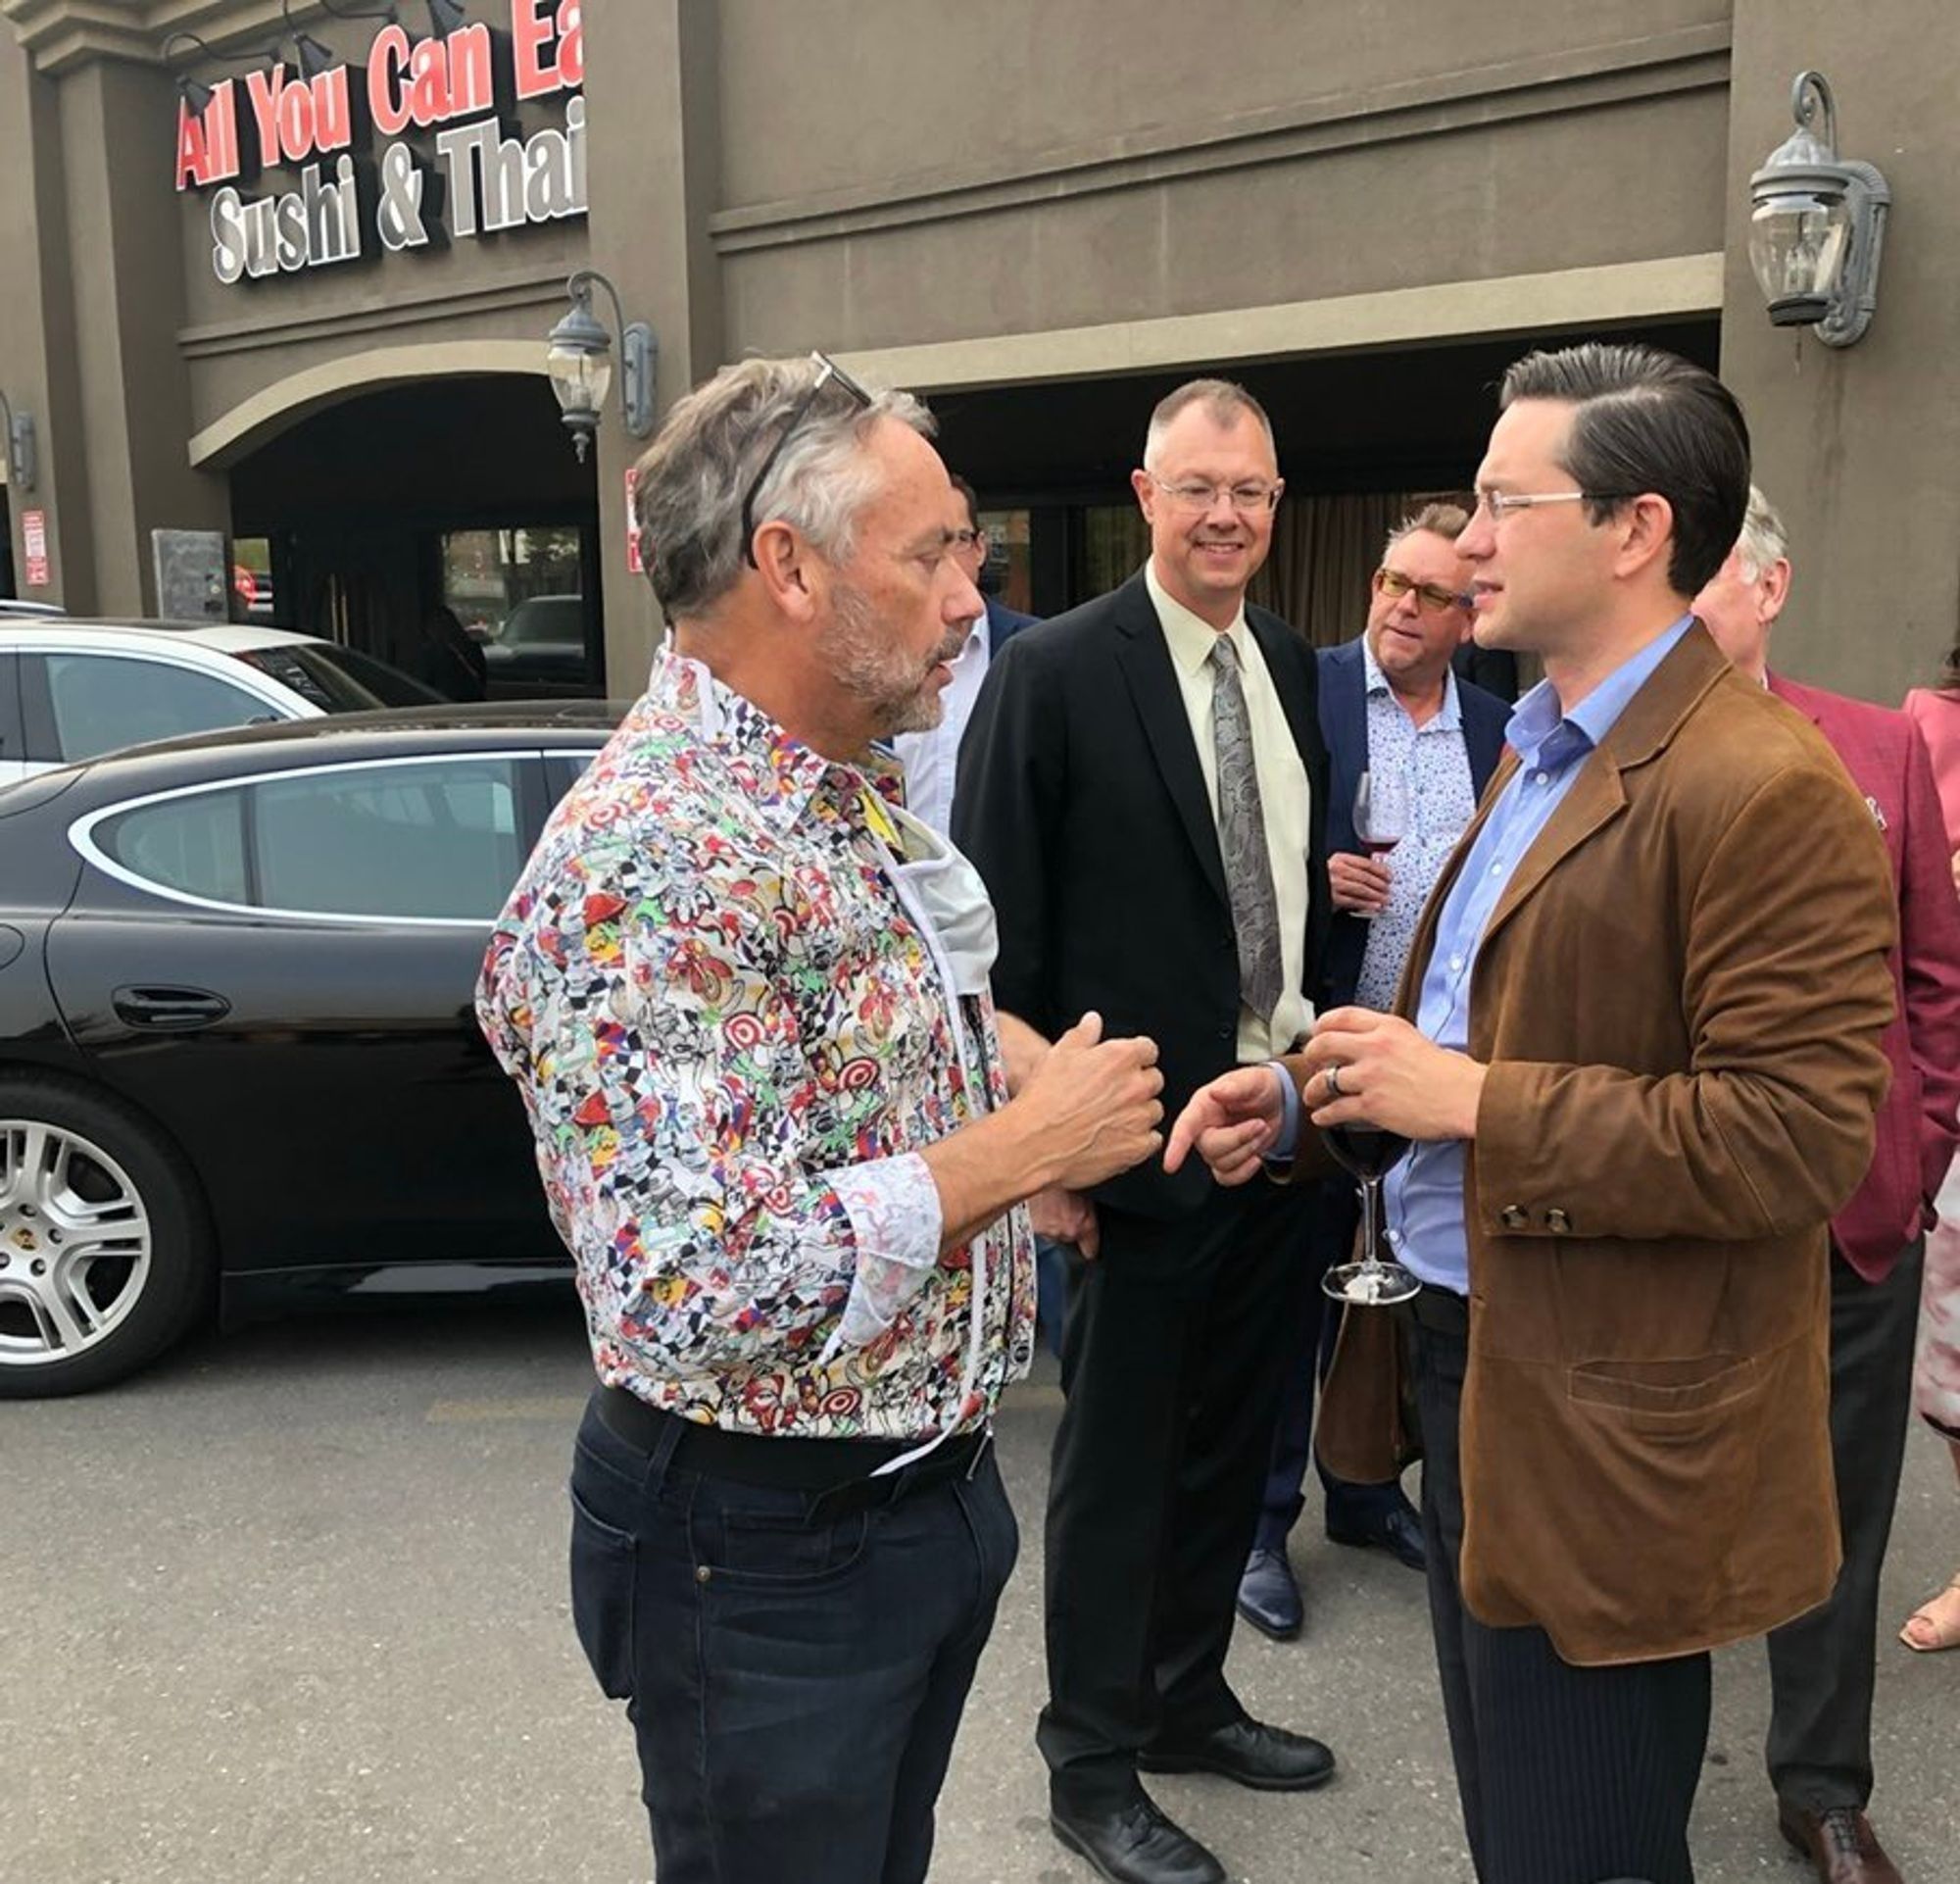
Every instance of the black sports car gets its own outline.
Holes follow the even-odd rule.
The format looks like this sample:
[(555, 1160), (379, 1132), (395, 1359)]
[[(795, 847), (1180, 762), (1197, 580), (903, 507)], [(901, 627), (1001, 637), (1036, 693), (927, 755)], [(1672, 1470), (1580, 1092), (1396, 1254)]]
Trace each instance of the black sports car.
[(214, 1305), (235, 1311), (255, 1292), (297, 1285), (464, 1287), (568, 1271), (546, 1215), (521, 1103), (477, 1033), (471, 995), (490, 926), (552, 806), (601, 747), (622, 709), (596, 703), (418, 709), (240, 729), (107, 757), (0, 789), (0, 1398), (54, 1394), (104, 1385), (147, 1362)]

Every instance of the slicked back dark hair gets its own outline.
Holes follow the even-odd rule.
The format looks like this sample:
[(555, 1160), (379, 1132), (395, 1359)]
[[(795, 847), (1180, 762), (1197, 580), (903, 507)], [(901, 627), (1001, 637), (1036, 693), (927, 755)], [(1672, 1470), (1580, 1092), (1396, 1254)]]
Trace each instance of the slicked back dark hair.
[(977, 531), (981, 529), (980, 512), (975, 488), (965, 477), (956, 472), (950, 472), (949, 477), (952, 485), (963, 500), (969, 520), (969, 526)]
[(1746, 421), (1733, 393), (1714, 374), (1675, 355), (1642, 343), (1590, 343), (1562, 350), (1533, 352), (1510, 367), (1500, 390), (1500, 408), (1528, 399), (1559, 401), (1575, 407), (1562, 466), (1582, 488), (1600, 497), (1585, 507), (1592, 521), (1600, 522), (1630, 498), (1648, 492), (1668, 498), (1675, 521), (1668, 580), (1675, 593), (1692, 597), (1719, 570), (1740, 533), (1750, 489), (1750, 444)]

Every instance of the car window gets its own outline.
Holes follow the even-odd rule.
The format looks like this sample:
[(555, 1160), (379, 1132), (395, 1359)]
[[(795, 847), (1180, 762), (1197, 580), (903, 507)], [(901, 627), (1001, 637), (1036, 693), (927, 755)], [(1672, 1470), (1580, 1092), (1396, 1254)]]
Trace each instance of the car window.
[(368, 711), (385, 707), (420, 706), (439, 702), (445, 697), (407, 674), (360, 651), (324, 643), (285, 643), (242, 650), (239, 657), (328, 713)]
[(259, 907), (298, 913), (489, 919), (497, 914), (521, 868), (515, 761), (472, 759), (385, 766), (350, 767), (307, 775), (269, 779), (251, 788)]
[(104, 853), (144, 881), (215, 901), (241, 904), (248, 900), (248, 881), (242, 820), (242, 792), (229, 790), (184, 795), (140, 807), (104, 821), (95, 831), (95, 840)]
[[(19, 659), (13, 652), (0, 652), (0, 766), (14, 765), (23, 760), (25, 754), (17, 669)], [(9, 776), (7, 772), (0, 772), (0, 777)]]
[(128, 657), (50, 652), (44, 658), (49, 708), (60, 758), (74, 763), (124, 747), (286, 716), (244, 687), (170, 663)]
[(581, 779), (597, 756), (596, 752), (566, 753), (561, 752), (546, 755), (546, 781), (550, 804), (554, 806)]
[(585, 636), (585, 610), (583, 598), (577, 595), (550, 595), (529, 598), (519, 603), (508, 618), (497, 640), (509, 647), (532, 647), (562, 643), (582, 649)]

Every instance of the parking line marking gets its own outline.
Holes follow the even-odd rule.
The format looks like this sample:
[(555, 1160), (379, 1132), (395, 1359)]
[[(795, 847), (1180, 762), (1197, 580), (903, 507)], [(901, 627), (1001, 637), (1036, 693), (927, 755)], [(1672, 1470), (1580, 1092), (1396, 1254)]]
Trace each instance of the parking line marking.
[(563, 1421), (575, 1418), (587, 1403), (583, 1395), (564, 1396), (555, 1395), (515, 1398), (440, 1400), (429, 1405), (425, 1417), (427, 1423), (459, 1423), (535, 1420)]

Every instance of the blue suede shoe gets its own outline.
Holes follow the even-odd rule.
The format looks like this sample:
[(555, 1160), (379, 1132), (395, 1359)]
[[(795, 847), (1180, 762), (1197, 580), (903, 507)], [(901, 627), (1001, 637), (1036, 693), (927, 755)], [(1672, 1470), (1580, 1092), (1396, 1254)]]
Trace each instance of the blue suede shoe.
[(1250, 1553), (1239, 1586), (1237, 1601), (1238, 1613), (1255, 1628), (1275, 1640), (1291, 1640), (1298, 1634), (1303, 1624), (1303, 1608), (1300, 1593), (1284, 1549), (1254, 1548)]

